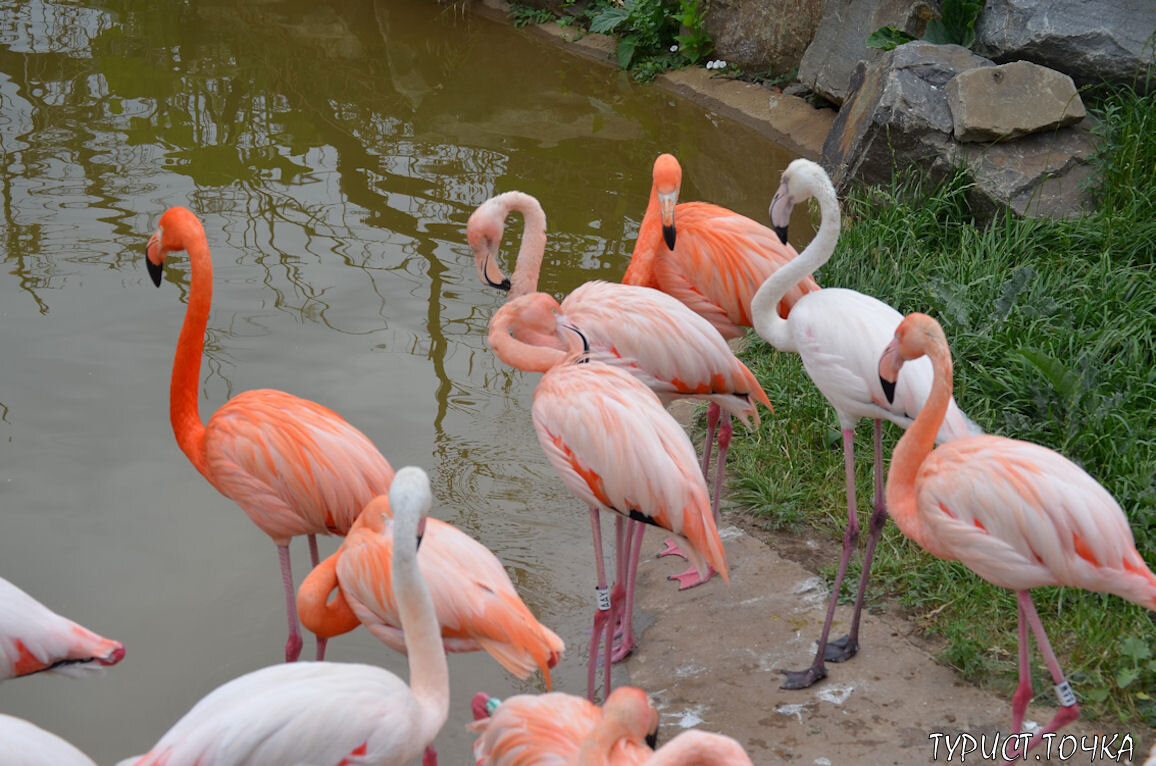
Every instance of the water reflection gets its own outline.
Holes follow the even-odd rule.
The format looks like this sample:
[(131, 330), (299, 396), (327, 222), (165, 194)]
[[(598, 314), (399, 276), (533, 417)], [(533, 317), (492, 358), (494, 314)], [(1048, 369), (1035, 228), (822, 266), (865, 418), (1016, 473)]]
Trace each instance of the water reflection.
[[(366, 432), (396, 466), (419, 463), (432, 473), (440, 518), (454, 522), (497, 552), (532, 608), (568, 642), (569, 652), (555, 679), (563, 690), (582, 692), (591, 574), (587, 515), (559, 484), (538, 449), (528, 413), (535, 377), (508, 370), (484, 346), (485, 325), (504, 297), (478, 285), (463, 231), (472, 208), (497, 192), (517, 187), (540, 198), (549, 218), (550, 242), (543, 265), (541, 288), (560, 294), (591, 278), (620, 278), (646, 203), (651, 162), (659, 150), (676, 151), (684, 162), (686, 199), (708, 198), (761, 219), (787, 157), (754, 134), (604, 67), (564, 55), (523, 33), (427, 0), (275, 0), (240, 5), (223, 0), (0, 0), (0, 197), (5, 275), (0, 278), (0, 490), (6, 522), (0, 535), (0, 573), (55, 609), (127, 644), (128, 658), (101, 680), (25, 679), (0, 686), (0, 708), (59, 732), (104, 764), (143, 749), (200, 697), (227, 679), (278, 660), (285, 634), (274, 548), (236, 507), (213, 491), (178, 452), (167, 421), (168, 377), (188, 287), (188, 262), (174, 258), (158, 291), (146, 280), (141, 262), (145, 241), (166, 206), (186, 204), (203, 218), (214, 255), (214, 296), (202, 372), (202, 411), (206, 416), (240, 390), (273, 386), (328, 405)], [(479, 688), (501, 695), (541, 688), (538, 681), (516, 682), (484, 655), (451, 658), (454, 710), (439, 743), (445, 763), (467, 762), (466, 699)], [(371, 662), (404, 673), (404, 663), (361, 630), (332, 644), (333, 659)], [(507, 249), (514, 250), (521, 222), (510, 222)]]

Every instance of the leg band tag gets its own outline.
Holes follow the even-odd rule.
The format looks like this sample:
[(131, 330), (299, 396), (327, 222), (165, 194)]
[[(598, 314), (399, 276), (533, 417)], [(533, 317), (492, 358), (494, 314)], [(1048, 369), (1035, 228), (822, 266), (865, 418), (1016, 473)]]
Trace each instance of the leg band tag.
[(610, 594), (609, 588), (602, 588), (596, 587), (597, 601), (597, 609), (600, 611), (609, 611), (611, 607)]
[(1055, 691), (1060, 703), (1064, 707), (1069, 707), (1076, 704), (1077, 700), (1075, 694), (1067, 680), (1064, 680), (1063, 682), (1054, 686)]

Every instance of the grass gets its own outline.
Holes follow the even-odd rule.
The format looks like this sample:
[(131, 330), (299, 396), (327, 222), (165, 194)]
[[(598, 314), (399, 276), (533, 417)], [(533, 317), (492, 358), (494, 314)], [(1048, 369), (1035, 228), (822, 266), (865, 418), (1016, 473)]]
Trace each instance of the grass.
[[(988, 432), (1048, 445), (1083, 467), (1115, 496), (1129, 518), (1141, 554), (1156, 569), (1156, 292), (1153, 288), (1156, 219), (1156, 96), (1141, 97), (1130, 91), (1104, 91), (1089, 104), (1103, 124), (1097, 211), (1077, 221), (1037, 221), (1005, 216), (977, 228), (968, 205), (968, 181), (962, 172), (938, 185), (906, 175), (891, 188), (858, 191), (843, 203), (844, 229), (835, 255), (816, 277), (822, 284), (849, 287), (877, 297), (904, 312), (923, 310), (942, 322), (955, 355), (956, 400)], [(834, 412), (809, 381), (796, 355), (776, 352), (752, 333), (744, 357), (777, 408), (768, 425), (733, 442), (732, 498), (775, 526), (817, 528), (838, 539), (845, 524), (841, 444)], [(942, 656), (967, 678), (1009, 693), (1016, 683), (1016, 608), (1014, 594), (984, 582), (960, 564), (931, 558), (888, 524), (874, 567), (871, 594), (896, 596), (926, 630), (946, 641)], [(1115, 597), (1067, 588), (1039, 588), (1032, 594), (1085, 715), (1156, 724), (1156, 615)], [(856, 476), (862, 522), (872, 498), (870, 425), (862, 421), (856, 435)], [(1052, 683), (1037, 654), (1033, 653), (1036, 691), (1045, 700)], [(888, 456), (901, 431), (885, 426), (885, 452)], [(851, 572), (842, 598), (850, 600), (859, 573)]]

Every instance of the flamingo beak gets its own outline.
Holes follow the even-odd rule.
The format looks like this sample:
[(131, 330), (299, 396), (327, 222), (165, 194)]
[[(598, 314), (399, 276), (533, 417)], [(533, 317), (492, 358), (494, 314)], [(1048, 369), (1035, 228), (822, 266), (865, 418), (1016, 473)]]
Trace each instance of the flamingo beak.
[(893, 338), (883, 352), (880, 358), (878, 369), (879, 380), (888, 403), (893, 405), (898, 374), (902, 361), (898, 352), (898, 339)]
[(676, 240), (676, 233), (674, 219), (678, 192), (677, 189), (673, 191), (658, 194), (662, 226), (663, 238), (669, 249), (673, 251)]
[[(509, 278), (505, 277), (498, 268), (491, 254), (487, 253), (484, 257), (484, 262), (480, 270), (480, 274), (484, 282), (488, 285), (508, 293), (511, 288), (511, 283)], [(498, 279), (491, 276), (491, 270), (492, 268)]]
[(773, 198), (768, 211), (772, 229), (779, 238), (782, 244), (786, 245), (788, 241), (788, 227), (793, 208), (787, 188), (786, 183), (781, 183)]
[(420, 550), (426, 529), (426, 519), (422, 518), (419, 523), (416, 536), (416, 550)]
[(159, 231), (151, 236), (146, 246), (146, 265), (148, 274), (156, 287), (160, 287), (163, 274), (163, 255), (158, 256), (154, 255), (159, 247)]

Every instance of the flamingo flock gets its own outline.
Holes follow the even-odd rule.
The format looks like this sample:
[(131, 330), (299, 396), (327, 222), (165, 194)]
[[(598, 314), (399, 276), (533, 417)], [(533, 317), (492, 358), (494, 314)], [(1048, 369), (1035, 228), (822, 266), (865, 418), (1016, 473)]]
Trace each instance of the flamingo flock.
[[(656, 750), (658, 713), (644, 690), (611, 684), (611, 667), (638, 646), (633, 625), (636, 575), (645, 525), (671, 533), (667, 552), (686, 556), (692, 568), (677, 577), (681, 590), (731, 576), (719, 530), (719, 498), (733, 415), (753, 430), (761, 425), (758, 405), (772, 407), (760, 383), (725, 343), (751, 327), (776, 349), (798, 353), (808, 375), (834, 408), (843, 432), (848, 522), (827, 617), (810, 667), (785, 673), (784, 689), (804, 689), (827, 676), (826, 662), (847, 662), (858, 652), (860, 616), (875, 546), (889, 516), (905, 536), (939, 558), (958, 560), (982, 578), (1017, 592), (1020, 681), (1012, 698), (1012, 732), (1021, 732), (1032, 691), (1029, 649), (1033, 636), (1052, 677), (1061, 706), (1052, 721), (1024, 743), (1018, 757), (1079, 716), (1079, 708), (1028, 592), (1035, 586), (1066, 585), (1113, 594), (1156, 611), (1156, 578), (1137, 550), (1125, 514), (1107, 491), (1071, 461), (1043, 446), (982, 433), (952, 397), (952, 356), (943, 328), (925, 313), (902, 314), (868, 295), (819, 285), (809, 274), (832, 257), (840, 231), (839, 201), (823, 168), (803, 158), (789, 164), (769, 208), (771, 228), (706, 202), (678, 203), (682, 168), (666, 153), (654, 163), (651, 197), (623, 283), (587, 282), (561, 301), (536, 289), (547, 241), (545, 212), (532, 196), (512, 190), (482, 203), (468, 220), (466, 235), (482, 283), (510, 292), (489, 323), (488, 346), (503, 363), (540, 375), (530, 414), (539, 444), (564, 486), (588, 509), (593, 535), (596, 601), (588, 652), (586, 697), (555, 691), (500, 700), (479, 692), (471, 701), (477, 766), (537, 764), (751, 765), (740, 743), (722, 734), (686, 730)], [(208, 694), (156, 740), (154, 747), (120, 765), (361, 764), (437, 764), (435, 741), (452, 703), (446, 652), (485, 651), (518, 679), (541, 671), (548, 690), (566, 646), (523, 602), (499, 558), (468, 534), (429, 515), (437, 505), (424, 470), (410, 466), (395, 472), (380, 450), (355, 427), (322, 405), (273, 389), (245, 391), (201, 421), (197, 387), (213, 288), (209, 238), (194, 213), (176, 206), (163, 214), (145, 249), (148, 274), (159, 288), (166, 258), (186, 251), (192, 268), (189, 298), (172, 369), (169, 419), (178, 444), (199, 474), (243, 511), (277, 546), (288, 628), (284, 663), (245, 673)], [(0, 578), (0, 681), (38, 672), (82, 675), (122, 661), (125, 648), (57, 614)], [(875, 496), (850, 633), (829, 639), (838, 592), (860, 532), (853, 478), (853, 428), (865, 416), (874, 422)], [(0, 715), (0, 754), (15, 753), (19, 763), (93, 764), (79, 749), (18, 718)], [(373, 665), (324, 661), (326, 641), (362, 626), (385, 645), (408, 656), (409, 682)], [(708, 434), (702, 457), (664, 405), (679, 397), (708, 402)], [(791, 209), (813, 197), (821, 206), (821, 228), (801, 254), (785, 243)], [(506, 218), (517, 211), (526, 229), (509, 279), (498, 263)], [(298, 535), (307, 535), (313, 568), (295, 592), (288, 545)], [(612, 513), (616, 524), (614, 581), (608, 580), (599, 519)], [(883, 482), (881, 421), (905, 428)], [(337, 552), (320, 562), (317, 534), (344, 536)], [(316, 661), (298, 661), (304, 643), (299, 622), (316, 636)], [(718, 456), (712, 489), (707, 480), (717, 428)], [(595, 704), (599, 666), (603, 705)]]

